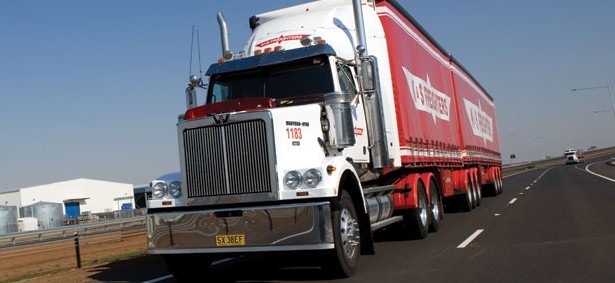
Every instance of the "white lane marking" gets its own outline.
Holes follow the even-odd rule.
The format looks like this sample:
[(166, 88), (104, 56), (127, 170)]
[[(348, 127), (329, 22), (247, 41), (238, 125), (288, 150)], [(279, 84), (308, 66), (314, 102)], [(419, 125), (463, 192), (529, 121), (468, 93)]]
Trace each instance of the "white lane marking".
[(517, 198), (513, 198), (509, 203), (510, 204), (512, 204), (516, 202), (517, 200)]
[(496, 216), (500, 216), (502, 214), (497, 213), (493, 214)]
[[(589, 171), (589, 167), (601, 162), (604, 162), (604, 160), (602, 161), (600, 161), (589, 164), (585, 167), (585, 171), (589, 173), (602, 178), (608, 180), (612, 182), (615, 182), (615, 180), (602, 175), (596, 173), (590, 170)], [(581, 168), (580, 170), (582, 170)]]
[(531, 189), (530, 188), (530, 186), (528, 186), (524, 189), (527, 190)]
[(469, 237), (459, 245), (458, 244), (457, 248), (464, 248), (468, 245), (485, 230), (483, 229), (478, 229)]
[(150, 280), (146, 281), (141, 282), (143, 283), (153, 283), (163, 281), (168, 279), (173, 278), (173, 275), (167, 275), (165, 276), (164, 276)]
[[(142, 283), (154, 283), (166, 280), (175, 277), (172, 275), (167, 275), (165, 276), (164, 276), (147, 281), (143, 281)], [(212, 266), (217, 265), (234, 260), (236, 258), (224, 258), (219, 260), (218, 260), (211, 263)]]

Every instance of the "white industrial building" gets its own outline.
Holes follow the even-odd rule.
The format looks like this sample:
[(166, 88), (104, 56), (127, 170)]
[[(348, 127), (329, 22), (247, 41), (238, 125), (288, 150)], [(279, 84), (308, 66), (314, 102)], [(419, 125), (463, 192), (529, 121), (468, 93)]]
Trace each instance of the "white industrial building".
[(12, 221), (13, 210), (7, 209), (14, 206), (19, 213), (16, 218), (31, 217), (39, 217), (39, 226), (46, 226), (41, 224), (41, 214), (56, 215), (42, 223), (51, 227), (55, 226), (51, 221), (61, 221), (62, 225), (67, 221), (77, 219), (81, 216), (86, 216), (124, 211), (131, 211), (135, 208), (134, 193), (134, 186), (129, 184), (81, 178), (66, 181), (19, 189), (0, 194), (0, 206), (4, 205), (6, 212), (4, 217), (0, 217), (0, 222)]

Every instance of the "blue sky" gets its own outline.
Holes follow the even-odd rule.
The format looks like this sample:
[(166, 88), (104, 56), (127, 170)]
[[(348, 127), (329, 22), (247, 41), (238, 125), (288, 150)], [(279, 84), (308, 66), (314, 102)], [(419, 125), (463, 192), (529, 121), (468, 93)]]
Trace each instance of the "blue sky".
[[(150, 1), (142, 0), (78, 1), (9, 0), (0, 2), (0, 129), (0, 191), (9, 190), (78, 178), (87, 178), (144, 185), (155, 177), (179, 169), (176, 128), (177, 115), (184, 111), (184, 91), (189, 73), (191, 32), (194, 25), (199, 31), (203, 71), (221, 55), (216, 12), (222, 11), (228, 22), (232, 50), (239, 51), (249, 34), (248, 17), (258, 13), (306, 1), (210, 1)], [(615, 1), (605, 0), (573, 1), (452, 1), (420, 1), (398, 0), (445, 49), (451, 53), (473, 74), (495, 99), (503, 160), (508, 164), (510, 154), (517, 154), (516, 162), (561, 155), (565, 147), (615, 146), (615, 119), (612, 112), (593, 112), (612, 109), (607, 88), (571, 93), (569, 89), (609, 85), (615, 94)], [(199, 71), (194, 61), (193, 72)]]

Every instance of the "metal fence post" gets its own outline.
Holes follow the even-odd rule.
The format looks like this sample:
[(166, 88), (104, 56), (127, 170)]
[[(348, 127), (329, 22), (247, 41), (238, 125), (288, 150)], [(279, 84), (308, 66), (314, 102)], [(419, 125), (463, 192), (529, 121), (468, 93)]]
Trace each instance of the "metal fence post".
[(81, 268), (81, 260), (80, 256), (79, 241), (79, 237), (77, 232), (74, 233), (75, 250), (76, 256), (77, 268)]

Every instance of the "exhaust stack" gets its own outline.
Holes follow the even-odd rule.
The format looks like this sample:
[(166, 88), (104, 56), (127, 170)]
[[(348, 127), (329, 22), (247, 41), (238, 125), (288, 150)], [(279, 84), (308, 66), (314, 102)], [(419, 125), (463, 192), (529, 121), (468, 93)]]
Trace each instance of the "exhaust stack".
[(357, 52), (357, 61), (359, 68), (358, 72), (361, 89), (361, 92), (365, 99), (365, 106), (368, 129), (371, 156), (373, 169), (378, 169), (388, 167), (389, 163), (388, 145), (385, 126), (378, 75), (378, 69), (376, 57), (372, 56), (368, 56), (364, 21), (361, 0), (353, 0), (353, 9), (355, 21), (357, 44), (356, 48)]
[(220, 27), (220, 31), (222, 47), (222, 52), (223, 58), (229, 60), (233, 58), (233, 54), (230, 50), (228, 31), (226, 21), (222, 13), (218, 11), (217, 15), (217, 19)]
[(357, 44), (356, 49), (358, 53), (359, 57), (368, 56), (364, 24), (364, 20), (362, 11), (362, 7), (361, 0), (353, 0), (353, 8), (355, 21), (355, 25), (357, 36)]

